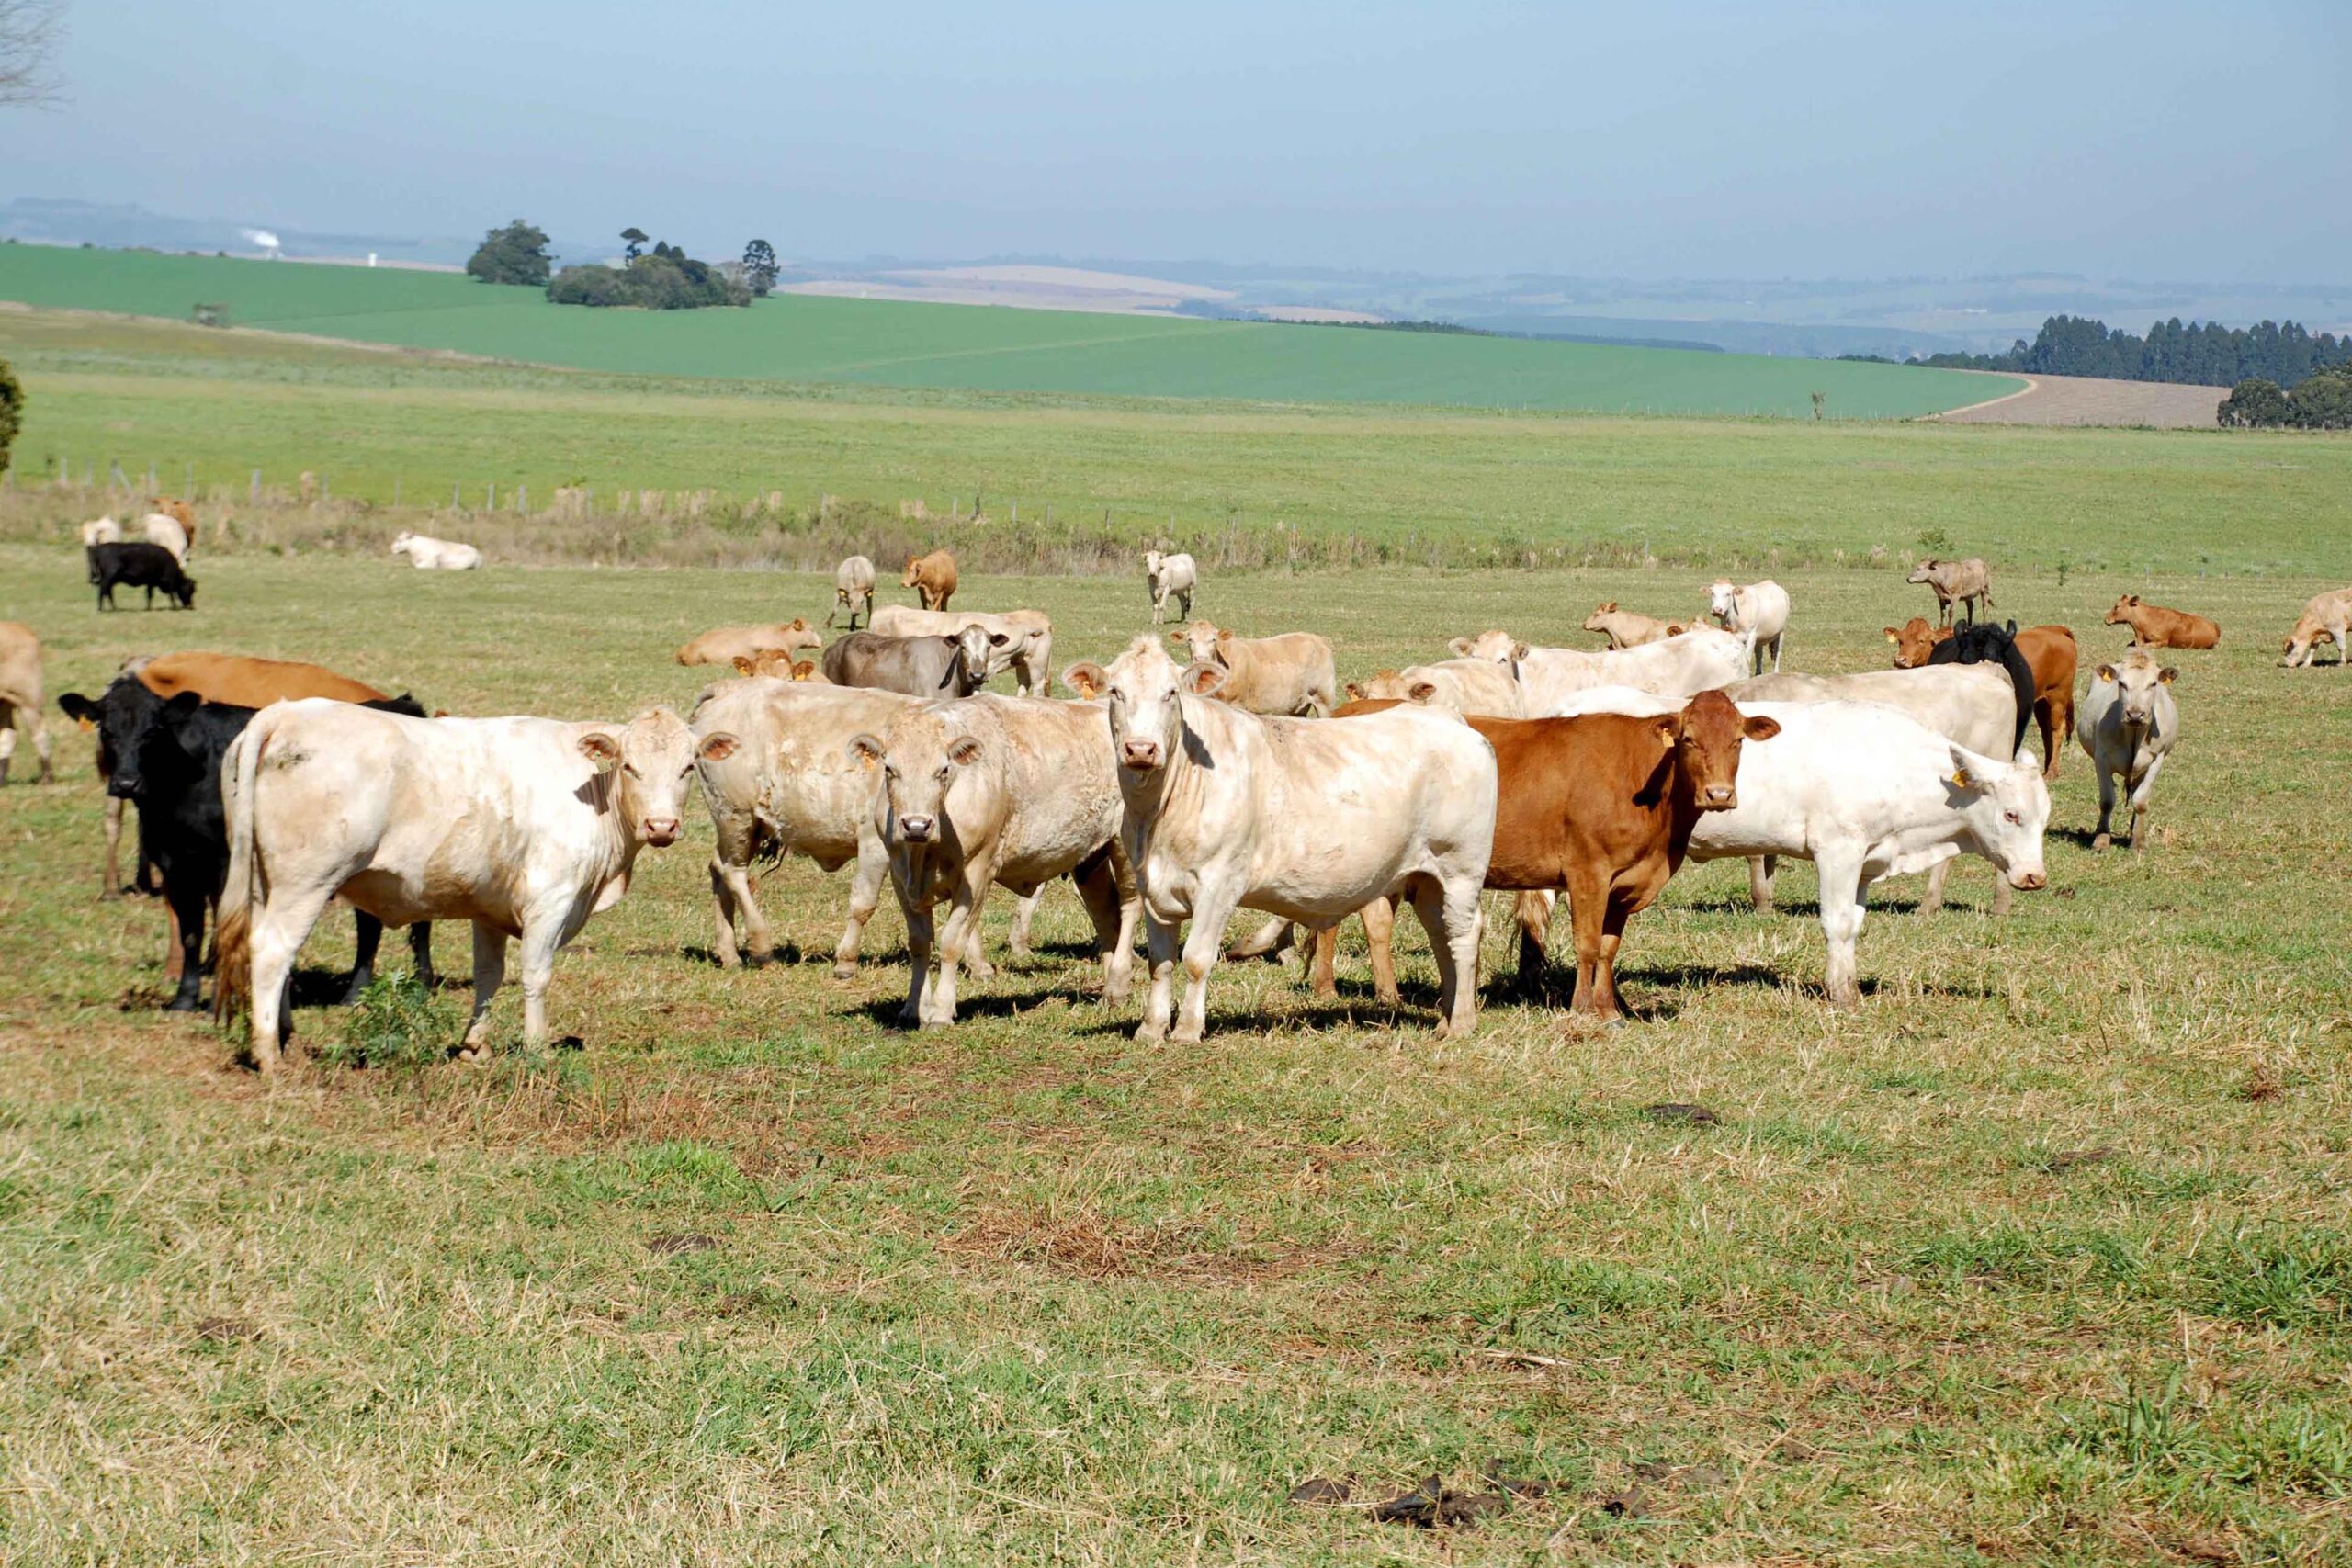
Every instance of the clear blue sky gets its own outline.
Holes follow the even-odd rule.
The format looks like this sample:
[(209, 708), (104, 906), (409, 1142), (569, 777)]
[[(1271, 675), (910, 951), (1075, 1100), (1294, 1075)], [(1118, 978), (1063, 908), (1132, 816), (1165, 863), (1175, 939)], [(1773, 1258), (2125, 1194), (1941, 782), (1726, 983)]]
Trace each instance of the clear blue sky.
[(602, 237), (633, 222), (710, 254), (763, 233), (787, 256), (969, 256), (1016, 252), (1122, 258), (1200, 258), (1461, 273), (1531, 270), (1636, 276), (1858, 277), (2052, 269), (2120, 277), (2342, 281), (2352, 265), (2352, 0), (1880, 3), (1351, 4), (986, 0), (695, 6), (656, 0), (72, 0), (62, 109), (0, 118), (0, 196), (74, 197), (311, 230), (462, 235), (521, 214), (561, 236)]

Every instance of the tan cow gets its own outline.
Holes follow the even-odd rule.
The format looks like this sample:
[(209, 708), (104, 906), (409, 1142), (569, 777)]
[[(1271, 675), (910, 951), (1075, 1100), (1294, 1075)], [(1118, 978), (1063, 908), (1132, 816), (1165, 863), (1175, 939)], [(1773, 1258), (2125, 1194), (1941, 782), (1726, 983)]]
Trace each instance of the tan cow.
[(1327, 639), (1310, 633), (1291, 633), (1258, 638), (1240, 637), (1204, 620), (1190, 623), (1178, 638), (1193, 661), (1222, 670), (1226, 677), (1215, 695), (1249, 712), (1299, 716), (1328, 716), (1335, 704), (1336, 677), (1333, 652)]
[(1605, 635), (1612, 650), (1661, 641), (1688, 630), (1690, 623), (1661, 620), (1621, 610), (1616, 600), (1600, 603), (1583, 625), (1582, 629)]
[(42, 649), (37, 635), (23, 623), (0, 622), (0, 785), (6, 784), (17, 742), (17, 730), (21, 727), (29, 737), (40, 764), (37, 783), (47, 784), (51, 778), (51, 750), (42, 714), (43, 695)]
[(747, 678), (767, 678), (794, 682), (830, 683), (817, 660), (794, 660), (791, 655), (775, 650), (763, 650), (755, 655), (737, 656), (731, 662), (738, 674)]
[(765, 653), (782, 654), (788, 660), (802, 649), (815, 650), (822, 648), (822, 637), (802, 616), (791, 622), (718, 627), (705, 632), (675, 650), (675, 661), (681, 666), (733, 665), (740, 658), (756, 659)]
[(1977, 618), (1979, 600), (1984, 610), (1995, 607), (1989, 586), (1989, 569), (1981, 558), (1947, 561), (1929, 558), (1914, 569), (1905, 581), (1911, 584), (1927, 584), (1938, 599), (1940, 624), (1948, 624), (1953, 619), (1952, 605), (1962, 603), (1970, 619)]
[(916, 589), (922, 610), (945, 611), (957, 587), (957, 572), (955, 556), (946, 548), (938, 548), (924, 556), (909, 558), (900, 586)]
[(2315, 662), (2315, 646), (2322, 641), (2333, 641), (2338, 648), (2337, 665), (2342, 667), (2352, 653), (2352, 587), (2320, 593), (2308, 601), (2293, 629), (2283, 644), (2281, 667), (2293, 668)]
[(1726, 579), (1718, 579), (1709, 586), (1709, 617), (1724, 630), (1752, 635), (1754, 641), (1752, 673), (1761, 675), (1768, 652), (1775, 673), (1780, 671), (1783, 641), (1792, 606), (1786, 590), (1769, 578), (1747, 585), (1736, 585)]
[(2133, 633), (2131, 646), (2145, 648), (2173, 648), (2193, 649), (2209, 649), (2217, 647), (2221, 633), (2218, 624), (2207, 617), (2148, 604), (2136, 594), (2122, 594), (2106, 616), (2104, 625), (2128, 625)]
[(853, 555), (842, 560), (836, 569), (836, 595), (833, 608), (825, 619), (827, 626), (834, 626), (836, 616), (845, 610), (848, 615), (848, 630), (856, 630), (861, 611), (871, 624), (876, 572), (873, 562), (865, 555)]

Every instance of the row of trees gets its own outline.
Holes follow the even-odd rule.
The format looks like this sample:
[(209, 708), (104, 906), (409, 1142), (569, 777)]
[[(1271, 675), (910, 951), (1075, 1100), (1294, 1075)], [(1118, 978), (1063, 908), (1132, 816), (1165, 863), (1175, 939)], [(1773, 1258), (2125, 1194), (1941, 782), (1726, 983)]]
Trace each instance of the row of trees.
[(2218, 410), (2219, 424), (2228, 428), (2290, 427), (2329, 430), (2352, 430), (2352, 366), (2310, 376), (2290, 390), (2267, 378), (2248, 378), (2238, 383)]
[(486, 283), (544, 288), (552, 302), (566, 304), (673, 309), (743, 305), (772, 291), (781, 269), (774, 246), (763, 238), (750, 241), (740, 262), (714, 265), (689, 258), (681, 248), (656, 241), (649, 252), (644, 247), (652, 237), (633, 225), (620, 233), (625, 248), (622, 267), (576, 264), (554, 272), (546, 231), (520, 219), (489, 232), (468, 263), (467, 273)]
[(2211, 322), (2185, 324), (2177, 318), (2153, 324), (2145, 339), (2083, 317), (2052, 316), (2030, 344), (2020, 338), (2006, 355), (1939, 354), (1925, 360), (1930, 366), (2199, 385), (2232, 385), (2256, 378), (2290, 389), (2316, 373), (2352, 364), (2352, 334), (2312, 333), (2298, 323), (2264, 321), (2251, 328), (2234, 329)]

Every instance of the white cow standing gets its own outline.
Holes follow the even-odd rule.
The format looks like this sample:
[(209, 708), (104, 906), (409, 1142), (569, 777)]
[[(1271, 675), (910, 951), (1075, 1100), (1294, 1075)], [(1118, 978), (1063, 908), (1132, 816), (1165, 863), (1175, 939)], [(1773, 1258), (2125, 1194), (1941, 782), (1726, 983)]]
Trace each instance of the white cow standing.
[(1769, 648), (1773, 673), (1781, 670), (1782, 644), (1791, 607), (1788, 592), (1774, 581), (1765, 580), (1741, 586), (1719, 578), (1710, 587), (1709, 615), (1727, 632), (1748, 634), (1754, 640), (1752, 673), (1762, 674), (1766, 654)]
[(407, 556), (414, 568), (421, 570), (463, 570), (478, 569), (483, 560), (480, 550), (472, 545), (440, 539), (403, 530), (391, 544), (390, 554)]
[(1145, 552), (1145, 564), (1148, 587), (1153, 608), (1152, 624), (1161, 624), (1170, 597), (1177, 601), (1176, 621), (1189, 621), (1198, 574), (1195, 560), (1188, 552), (1164, 553), (1156, 549)]
[(1487, 630), (1474, 637), (1456, 637), (1448, 647), (1456, 657), (1483, 659), (1510, 669), (1521, 689), (1521, 712), (1531, 716), (1553, 711), (1575, 693), (1603, 685), (1626, 685), (1664, 698), (1686, 700), (1702, 691), (1724, 687), (1749, 673), (1754, 637), (1700, 626), (1665, 640), (1633, 648), (1600, 651), (1531, 646), (1499, 630)]
[(2136, 854), (2147, 849), (2146, 818), (2154, 784), (2178, 738), (2178, 711), (2172, 689), (2177, 671), (2160, 665), (2149, 652), (2135, 649), (2119, 660), (2099, 665), (2076, 716), (2077, 738), (2098, 773), (2100, 810), (2092, 848), (2104, 851), (2111, 846), (2111, 824), (2120, 776), (2130, 797), (2132, 850)]
[(147, 515), (141, 522), (141, 533), (145, 542), (156, 545), (170, 552), (175, 560), (184, 564), (190, 547), (186, 528), (176, 518), (159, 513)]
[(109, 514), (83, 524), (80, 528), (81, 541), (86, 548), (101, 544), (121, 542), (123, 536), (120, 524)]
[(876, 570), (872, 559), (863, 555), (851, 555), (839, 563), (836, 571), (836, 595), (833, 609), (829, 612), (825, 624), (831, 627), (841, 612), (847, 611), (849, 631), (857, 629), (859, 614), (864, 613), (870, 626), (872, 620)]
[[(1438, 956), (1440, 1037), (1465, 1036), (1475, 1026), (1480, 899), (1497, 812), (1498, 767), (1492, 747), (1452, 713), (1407, 705), (1343, 724), (1254, 715), (1208, 698), (1225, 677), (1214, 667), (1179, 668), (1155, 636), (1143, 635), (1110, 667), (1078, 665), (1069, 676), (1104, 688), (1124, 806), (1121, 837), (1143, 901), (1153, 980), (1137, 1040), (1197, 1043), (1204, 1033), (1206, 988), (1233, 912), (1245, 906), (1323, 930), (1377, 897), (1409, 897)], [(1170, 1033), (1180, 926), (1191, 921), (1181, 945), (1187, 987)]]

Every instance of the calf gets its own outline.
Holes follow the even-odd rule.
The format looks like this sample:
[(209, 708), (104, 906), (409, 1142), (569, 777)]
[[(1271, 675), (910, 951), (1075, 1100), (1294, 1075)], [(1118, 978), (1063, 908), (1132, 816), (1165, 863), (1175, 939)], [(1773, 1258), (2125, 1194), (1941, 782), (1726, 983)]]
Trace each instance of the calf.
[(1626, 685), (1670, 699), (1687, 698), (1702, 691), (1724, 687), (1749, 673), (1754, 638), (1749, 635), (1699, 626), (1661, 642), (1615, 651), (1597, 651), (1530, 646), (1499, 630), (1485, 631), (1474, 638), (1456, 638), (1449, 645), (1455, 656), (1484, 659), (1510, 669), (1520, 688), (1520, 711), (1528, 717), (1549, 716), (1562, 701), (1577, 692), (1600, 685)]
[(1177, 602), (1176, 620), (1188, 620), (1198, 575), (1194, 558), (1188, 553), (1164, 554), (1157, 549), (1147, 552), (1144, 558), (1148, 587), (1152, 605), (1152, 623), (1159, 626), (1163, 620), (1168, 602), (1172, 596)]
[(113, 609), (116, 586), (143, 587), (146, 591), (145, 608), (152, 610), (153, 594), (159, 587), (183, 609), (192, 609), (197, 584), (169, 550), (145, 541), (93, 545), (87, 551), (90, 579), (97, 589), (97, 606), (101, 611)]
[(1905, 581), (1911, 584), (1927, 584), (1938, 600), (1940, 624), (1950, 624), (1953, 618), (1952, 606), (1961, 603), (1968, 618), (1975, 619), (1981, 610), (1995, 607), (1989, 586), (1989, 570), (1983, 559), (1974, 558), (1949, 562), (1929, 558), (1914, 569)]
[(826, 649), (820, 666), (827, 682), (836, 685), (890, 691), (919, 697), (966, 696), (978, 690), (988, 681), (990, 648), (989, 635), (975, 625), (953, 636), (890, 637), (867, 631), (846, 634)]
[(51, 748), (44, 722), (42, 650), (38, 637), (29, 626), (18, 622), (0, 622), (0, 787), (6, 784), (17, 742), (17, 730), (22, 728), (32, 743), (39, 762), (37, 783), (48, 784), (51, 776)]
[(2177, 672), (2137, 649), (2116, 660), (2099, 665), (2079, 711), (2076, 733), (2098, 776), (2100, 810), (2092, 847), (2097, 851), (2109, 848), (2119, 775), (2130, 795), (2132, 847), (2135, 855), (2147, 849), (2146, 818), (2153, 787), (2177, 739), (2178, 714), (2172, 690)]
[[(929, 704), (900, 713), (880, 735), (862, 731), (846, 748), (872, 774), (871, 820), (888, 852), (892, 879), (907, 924), (911, 975), (899, 1023), (932, 1028), (956, 1021), (958, 958), (978, 947), (981, 908), (991, 884), (1001, 883), (1027, 898), (1064, 874), (1073, 876), (1098, 934), (1107, 1004), (1124, 1001), (1129, 987), (1136, 904), (1117, 837), (1124, 809), (1111, 754), (1111, 739), (1100, 705), (981, 695), (964, 702)], [(944, 931), (934, 942), (934, 910), (944, 901), (950, 906)]]
[(835, 624), (835, 617), (844, 611), (848, 612), (848, 630), (856, 630), (861, 611), (871, 623), (876, 574), (873, 562), (865, 555), (853, 555), (842, 560), (836, 568), (834, 604), (824, 624), (830, 628)]
[(1345, 689), (1352, 701), (1401, 701), (1435, 702), (1466, 716), (1519, 717), (1522, 714), (1521, 689), (1510, 668), (1485, 660), (1458, 658), (1395, 671), (1379, 671), (1364, 682), (1350, 682)]
[(2333, 641), (2338, 649), (2337, 666), (2342, 667), (2352, 651), (2352, 587), (2317, 594), (2308, 601), (2292, 631), (2283, 642), (2281, 667), (2293, 668), (2315, 662), (2315, 648), (2320, 641)]
[[(1319, 930), (1378, 897), (1409, 897), (1438, 955), (1440, 1036), (1464, 1037), (1476, 1024), (1479, 894), (1491, 848), (1497, 807), (1495, 750), (1452, 714), (1408, 705), (1340, 725), (1251, 714), (1227, 704), (1203, 701), (1227, 679), (1223, 670), (1200, 663), (1181, 671), (1156, 637), (1144, 636), (1106, 670), (1082, 665), (1073, 675), (1109, 692), (1108, 721), (1123, 802), (1121, 838), (1142, 898), (1153, 977), (1138, 1040), (1196, 1043), (1204, 1033), (1206, 989), (1228, 920), (1238, 907), (1255, 908)], [(1180, 925), (1191, 920), (1181, 947), (1187, 984), (1170, 1034)]]
[(731, 662), (738, 674), (745, 677), (770, 678), (786, 682), (830, 684), (817, 661), (806, 660), (796, 660), (788, 654), (769, 650), (752, 656), (737, 656)]
[(1043, 612), (1025, 608), (1000, 614), (922, 610), (902, 605), (888, 605), (869, 616), (869, 629), (879, 635), (894, 637), (956, 636), (969, 626), (978, 626), (988, 634), (988, 679), (1010, 670), (1015, 673), (1020, 695), (1043, 697), (1049, 694), (1054, 633), (1050, 618)]
[(1307, 632), (1253, 638), (1240, 637), (1204, 620), (1186, 626), (1181, 638), (1193, 662), (1213, 666), (1224, 672), (1216, 694), (1224, 701), (1253, 713), (1302, 716), (1329, 715), (1335, 702), (1336, 667), (1329, 641)]
[(1611, 649), (1647, 645), (1680, 634), (1688, 629), (1688, 623), (1664, 621), (1621, 610), (1615, 601), (1600, 603), (1583, 625), (1583, 630), (1603, 634)]
[(938, 611), (946, 609), (957, 587), (956, 561), (949, 550), (939, 548), (921, 557), (909, 557), (900, 586), (916, 589), (922, 609)]
[(677, 649), (674, 660), (681, 666), (731, 665), (740, 658), (755, 658), (765, 653), (780, 653), (788, 660), (801, 649), (821, 649), (822, 637), (797, 616), (793, 622), (720, 627), (705, 632)]
[(1752, 673), (1761, 674), (1768, 648), (1774, 673), (1780, 671), (1783, 638), (1790, 614), (1790, 600), (1785, 589), (1770, 579), (1742, 586), (1720, 579), (1710, 585), (1709, 615), (1725, 631), (1748, 634), (1754, 638)]
[(2192, 649), (2210, 649), (2217, 647), (2221, 633), (2217, 623), (2207, 617), (2148, 604), (2136, 594), (2121, 595), (2104, 619), (2107, 626), (2125, 625), (2132, 629), (2132, 646), (2145, 648), (2172, 648)]
[(402, 531), (391, 544), (390, 553), (397, 556), (406, 556), (413, 568), (420, 570), (463, 570), (478, 569), (483, 560), (480, 550), (472, 545)]
[(460, 918), (474, 922), (474, 1006), (463, 1044), (477, 1060), (488, 1056), (488, 1008), (504, 976), (506, 938), (520, 938), (526, 1045), (546, 1039), (546, 995), (555, 956), (594, 913), (619, 902), (640, 849), (671, 845), (680, 835), (683, 801), (698, 759), (731, 753), (737, 739), (722, 732), (697, 738), (667, 708), (647, 709), (625, 725), (561, 722), (530, 717), (426, 720), (311, 700), (274, 706), (258, 716), (231, 748), (224, 784), (231, 853), (219, 916), (217, 1010), (225, 1018), (241, 1000), (251, 1002), (254, 1059), (265, 1074), (277, 1066), (288, 979), (295, 956), (327, 901), (336, 897), (390, 924)]

